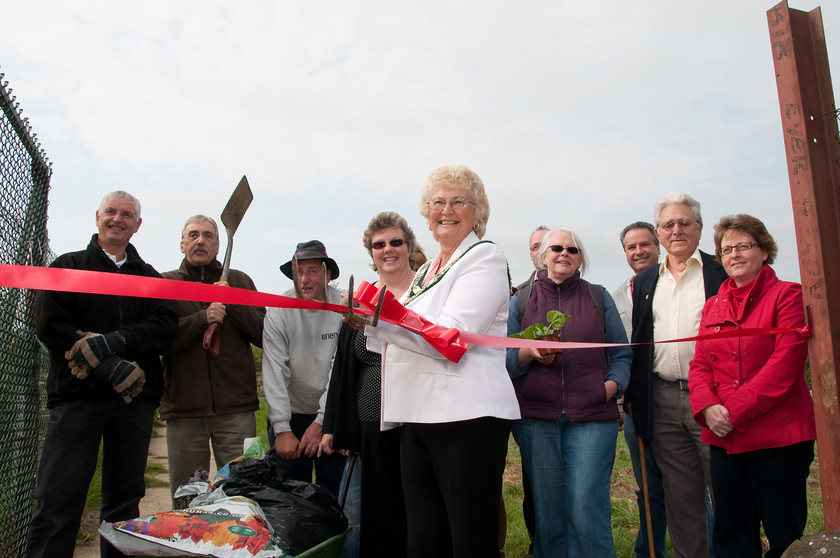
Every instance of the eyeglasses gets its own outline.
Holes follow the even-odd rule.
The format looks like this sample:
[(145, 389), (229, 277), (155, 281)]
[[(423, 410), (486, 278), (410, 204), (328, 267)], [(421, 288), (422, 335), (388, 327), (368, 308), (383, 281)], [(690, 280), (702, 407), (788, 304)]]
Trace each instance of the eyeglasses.
[(725, 256), (730, 256), (734, 250), (741, 253), (751, 250), (759, 246), (759, 244), (754, 242), (748, 243), (741, 243), (736, 245), (720, 247), (722, 248), (719, 251), (720, 255)]
[[(394, 248), (402, 246), (406, 242), (402, 239), (391, 239), (387, 244)], [(378, 250), (383, 249), (387, 246), (385, 241), (378, 241), (371, 244), (372, 249)]]
[(672, 220), (659, 224), (658, 228), (670, 231), (678, 224), (681, 228), (686, 228), (692, 225), (696, 220), (688, 218), (679, 218), (681, 219)]
[(431, 200), (428, 204), (431, 208), (439, 211), (443, 211), (448, 203), (455, 211), (462, 210), (467, 207), (471, 203), (460, 199), (457, 199), (449, 201), (442, 199), (434, 199), (436, 200)]
[(551, 245), (547, 248), (556, 253), (561, 253), (565, 250), (572, 255), (576, 255), (580, 253), (580, 248), (572, 246), (568, 247), (565, 247), (561, 245)]

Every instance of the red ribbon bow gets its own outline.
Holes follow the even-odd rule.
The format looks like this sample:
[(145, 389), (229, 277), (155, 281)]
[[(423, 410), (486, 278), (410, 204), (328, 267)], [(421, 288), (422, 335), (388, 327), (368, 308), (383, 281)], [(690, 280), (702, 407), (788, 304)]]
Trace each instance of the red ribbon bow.
[[(444, 328), (433, 323), (401, 304), (391, 292), (386, 290), (380, 313), (380, 318), (400, 326), (421, 336), (440, 353), (450, 361), (458, 363), (469, 347), (460, 337), (460, 332), (454, 328)], [(375, 310), (380, 293), (380, 289), (365, 281), (358, 287), (352, 298), (371, 310)]]

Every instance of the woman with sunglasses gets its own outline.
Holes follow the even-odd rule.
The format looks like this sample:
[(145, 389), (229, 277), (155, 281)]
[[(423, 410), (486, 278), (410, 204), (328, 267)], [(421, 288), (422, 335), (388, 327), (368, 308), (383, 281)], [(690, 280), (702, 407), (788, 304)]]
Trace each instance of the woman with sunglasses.
[[(380, 431), (381, 373), (381, 359), (379, 354), (366, 349), (366, 336), (346, 323), (341, 327), (326, 403), (321, 450), (330, 455), (337, 450), (346, 455), (359, 454), (361, 463), (349, 474), (361, 476), (361, 506), (358, 521), (364, 528), (359, 530), (357, 555), (367, 557), (400, 557), (406, 555), (406, 520), (401, 482), (399, 449), (401, 428)], [(363, 243), (372, 259), (372, 266), (379, 276), (376, 286), (385, 286), (399, 299), (407, 290), (417, 268), (425, 262), (426, 258), (406, 220), (395, 212), (381, 212), (372, 219), (363, 235)], [(354, 542), (351, 535), (344, 545), (349, 548)], [(353, 478), (343, 478), (342, 483), (353, 483)]]
[[(697, 341), (689, 376), (689, 398), (695, 419), (702, 428), (702, 441), (710, 445), (710, 470), (715, 497), (714, 548), (716, 557), (761, 557), (760, 531), (762, 524), (770, 546), (765, 557), (780, 557), (791, 543), (802, 536), (807, 517), (806, 482), (814, 456), (815, 422), (813, 403), (805, 376), (807, 344), (796, 332), (780, 335), (761, 335)], [(730, 277), (721, 286), (717, 295), (708, 299), (703, 309), (699, 335), (750, 328), (778, 327), (801, 328), (805, 322), (801, 284), (779, 280), (770, 266), (777, 253), (776, 243), (760, 220), (748, 214), (723, 217), (715, 227), (714, 240), (718, 259)]]
[[(619, 415), (615, 398), (628, 385), (632, 353), (628, 346), (607, 348), (580, 348), (542, 354), (534, 348), (507, 349), (507, 366), (519, 401), (522, 418), (513, 424), (513, 434), (521, 451), (522, 463), (531, 483), (535, 518), (534, 557), (615, 557), (610, 518), (610, 478), (615, 457)], [(554, 229), (545, 235), (538, 256), (544, 265), (529, 292), (518, 292), (509, 304), (508, 334), (516, 333), (538, 322), (545, 323), (547, 311), (557, 310), (572, 317), (557, 333), (561, 342), (627, 343), (626, 334), (613, 299), (602, 286), (591, 284), (580, 277), (589, 264), (578, 235), (566, 229)], [(527, 297), (527, 302), (518, 300), (519, 296)]]

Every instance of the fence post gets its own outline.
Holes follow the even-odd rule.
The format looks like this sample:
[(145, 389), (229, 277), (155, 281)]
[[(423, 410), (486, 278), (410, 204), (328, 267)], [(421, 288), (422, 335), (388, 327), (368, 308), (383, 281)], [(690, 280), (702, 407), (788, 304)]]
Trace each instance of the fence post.
[(836, 257), (840, 244), (839, 207), (840, 193), (840, 140), (820, 8), (807, 12), (790, 9), (786, 0), (770, 9), (767, 14), (778, 89), (794, 216), (804, 302), (811, 318), (814, 335), (808, 342), (816, 420), (825, 525), (826, 530), (840, 530), (840, 416), (838, 404), (838, 333), (840, 329), (840, 260)]

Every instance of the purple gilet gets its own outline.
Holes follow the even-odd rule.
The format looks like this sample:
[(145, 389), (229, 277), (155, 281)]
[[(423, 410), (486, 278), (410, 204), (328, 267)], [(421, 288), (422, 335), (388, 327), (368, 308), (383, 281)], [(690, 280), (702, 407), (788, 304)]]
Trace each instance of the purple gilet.
[[(514, 386), (523, 418), (554, 421), (564, 414), (572, 423), (617, 421), (619, 416), (615, 400), (607, 401), (604, 383), (609, 367), (605, 349), (566, 349), (551, 365), (543, 365), (535, 361), (531, 363), (526, 373), (513, 379)], [(522, 329), (539, 322), (546, 323), (546, 313), (551, 310), (558, 310), (572, 317), (558, 333), (559, 341), (605, 343), (605, 329), (604, 320), (590, 294), (588, 284), (578, 273), (558, 285), (544, 274), (540, 273), (536, 277), (524, 315), (521, 320)]]

